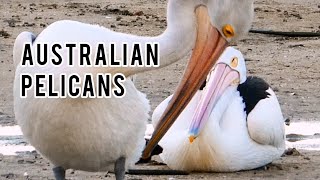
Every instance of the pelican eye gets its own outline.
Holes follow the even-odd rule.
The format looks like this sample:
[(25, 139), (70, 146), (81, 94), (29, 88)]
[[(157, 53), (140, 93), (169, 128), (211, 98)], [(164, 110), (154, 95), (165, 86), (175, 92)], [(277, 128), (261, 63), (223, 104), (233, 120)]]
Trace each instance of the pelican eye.
[(236, 57), (234, 57), (231, 62), (231, 66), (232, 68), (236, 68), (238, 65), (238, 58)]
[(222, 31), (223, 33), (226, 38), (230, 38), (234, 37), (235, 33), (233, 27), (229, 24), (225, 25), (224, 25), (222, 29)]

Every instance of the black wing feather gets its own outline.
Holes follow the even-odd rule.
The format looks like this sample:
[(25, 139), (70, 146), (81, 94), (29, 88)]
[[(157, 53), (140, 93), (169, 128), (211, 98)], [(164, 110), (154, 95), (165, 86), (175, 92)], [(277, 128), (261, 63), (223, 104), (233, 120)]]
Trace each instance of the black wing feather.
[(269, 97), (270, 94), (267, 91), (270, 87), (268, 83), (263, 80), (262, 78), (251, 76), (249, 76), (245, 82), (239, 85), (237, 89), (240, 93), (240, 95), (243, 99), (243, 101), (245, 104), (245, 110), (247, 115), (251, 112), (259, 101)]

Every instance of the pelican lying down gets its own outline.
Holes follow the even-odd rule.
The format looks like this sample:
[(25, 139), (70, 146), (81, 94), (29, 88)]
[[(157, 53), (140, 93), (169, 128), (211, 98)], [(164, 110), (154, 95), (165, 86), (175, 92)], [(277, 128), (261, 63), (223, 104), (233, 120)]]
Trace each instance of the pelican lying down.
[[(285, 138), (283, 116), (276, 95), (267, 83), (262, 79), (255, 77), (246, 77), (246, 73), (245, 60), (240, 52), (229, 46), (220, 57), (216, 65), (208, 76), (206, 82), (198, 91), (167, 133), (159, 143), (163, 149), (163, 153), (159, 155), (165, 163), (171, 168), (176, 170), (195, 171), (203, 171), (226, 172), (253, 169), (267, 164), (280, 157), (284, 151), (285, 147)], [(170, 96), (161, 103), (155, 110), (152, 117), (152, 122), (155, 127), (162, 113), (170, 101), (172, 96)]]

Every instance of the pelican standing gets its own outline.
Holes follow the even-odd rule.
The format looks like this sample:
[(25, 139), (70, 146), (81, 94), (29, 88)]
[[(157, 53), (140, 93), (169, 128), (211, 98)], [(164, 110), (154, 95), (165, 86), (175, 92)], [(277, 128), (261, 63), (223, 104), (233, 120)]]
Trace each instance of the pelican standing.
[[(128, 77), (134, 74), (154, 69), (150, 67), (96, 67), (84, 68), (76, 65), (72, 67), (66, 66), (67, 53), (62, 54), (63, 63), (59, 68), (49, 64), (45, 67), (34, 66), (22, 67), (20, 64), (24, 43), (32, 43), (34, 48), (36, 44), (41, 43), (53, 44), (57, 42), (61, 44), (85, 42), (91, 45), (92, 51), (96, 51), (96, 45), (101, 42), (108, 43), (112, 42), (119, 46), (126, 41), (129, 50), (134, 42), (139, 42), (143, 47), (145, 43), (155, 42), (160, 44), (160, 67), (166, 66), (184, 57), (193, 49), (192, 55), (176, 94), (181, 95), (171, 103), (185, 104), (189, 101), (206, 77), (218, 58), (226, 47), (228, 42), (236, 39), (246, 33), (251, 25), (253, 10), (253, 0), (169, 0), (167, 15), (168, 26), (164, 33), (155, 37), (145, 37), (115, 32), (97, 25), (91, 25), (74, 21), (65, 20), (56, 22), (50, 25), (37, 36), (29, 32), (23, 32), (16, 39), (13, 52), (13, 57), (16, 68), (14, 84), (14, 110), (17, 121), (20, 126), (25, 137), (36, 149), (54, 165), (53, 171), (56, 179), (65, 179), (65, 170), (70, 168), (78, 170), (91, 171), (115, 171), (116, 179), (123, 179), (126, 167), (138, 159), (144, 145), (143, 139), (145, 128), (145, 124), (148, 118), (149, 105), (146, 97), (137, 90), (131, 81), (125, 81), (126, 94), (122, 99), (114, 98), (104, 99), (66, 98), (62, 99), (34, 98), (33, 94), (34, 88), (28, 91), (27, 98), (20, 98), (20, 73), (34, 74), (38, 73), (67, 74), (77, 73), (81, 75), (85, 73), (121, 73)], [(180, 113), (184, 106), (180, 105), (172, 109), (167, 115)], [(78, 48), (74, 48), (74, 59), (77, 60)], [(120, 48), (116, 48), (116, 55), (121, 55)]]
[[(278, 158), (283, 154), (285, 147), (285, 143), (284, 122), (279, 103), (275, 94), (268, 84), (262, 79), (255, 77), (246, 77), (246, 72), (245, 61), (241, 53), (232, 47), (228, 47), (220, 57), (212, 71), (208, 76), (205, 84), (200, 88), (187, 106), (177, 119), (173, 125), (159, 143), (163, 149), (163, 153), (159, 155), (165, 163), (171, 168), (176, 170), (193, 171), (225, 172), (254, 169), (267, 164)], [(155, 127), (158, 122), (161, 115), (172, 97), (171, 95), (161, 103), (155, 110), (152, 117), (152, 122)]]

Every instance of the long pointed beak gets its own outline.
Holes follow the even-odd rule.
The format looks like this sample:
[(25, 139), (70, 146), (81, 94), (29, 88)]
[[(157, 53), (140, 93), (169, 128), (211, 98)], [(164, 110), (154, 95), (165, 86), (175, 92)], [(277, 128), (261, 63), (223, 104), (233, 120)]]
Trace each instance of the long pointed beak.
[(239, 83), (239, 73), (235, 70), (231, 69), (228, 65), (222, 63), (218, 63), (210, 75), (207, 81), (206, 86), (203, 90), (203, 94), (197, 107), (194, 116), (193, 116), (189, 130), (189, 140), (191, 144), (197, 137), (201, 131), (208, 120), (211, 114), (214, 107), (221, 96), (228, 87), (233, 84), (238, 85)]
[(227, 46), (227, 42), (219, 32), (216, 28), (211, 25), (210, 18), (208, 14), (207, 8), (203, 6), (199, 6), (196, 10), (197, 24), (198, 22), (197, 33), (197, 37), (195, 46), (193, 52), (183, 76), (169, 104), (161, 117), (159, 122), (156, 127), (152, 137), (143, 152), (142, 158), (146, 158), (150, 157), (151, 152), (157, 144), (165, 134), (174, 122), (190, 101), (194, 95), (201, 85), (205, 80), (210, 71), (215, 64), (219, 57)]

